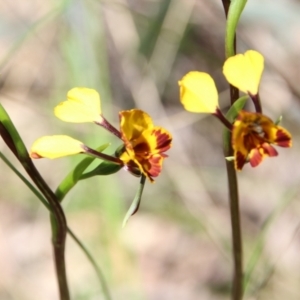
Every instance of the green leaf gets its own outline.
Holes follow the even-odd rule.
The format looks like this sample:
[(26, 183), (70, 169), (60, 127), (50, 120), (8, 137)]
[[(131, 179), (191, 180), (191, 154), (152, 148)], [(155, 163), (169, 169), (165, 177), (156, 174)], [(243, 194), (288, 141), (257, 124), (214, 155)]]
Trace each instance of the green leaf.
[(247, 2), (247, 0), (231, 0), (227, 18), (226, 30), (225, 45), (226, 57), (228, 58), (231, 56), (235, 55), (234, 46), (234, 42), (236, 29), (242, 12)]
[[(53, 213), (53, 209), (46, 199), (46, 195), (49, 194), (47, 189), (45, 188), (46, 184), (43, 179), (35, 168), (32, 162), (25, 145), (22, 140), (17, 130), (11, 120), (9, 116), (3, 107), (0, 102), (0, 132), (2, 137), (12, 151), (17, 157), (27, 172), (44, 195), (38, 192), (36, 188), (9, 162), (1, 152), (1, 158), (29, 188), (42, 203), (46, 206), (49, 211)], [(103, 289), (104, 298), (108, 300), (112, 299), (109, 292), (105, 279), (100, 269), (95, 260), (89, 252), (80, 241), (69, 228), (67, 228), (68, 232), (79, 246), (85, 253), (95, 269), (99, 279), (101, 285)], [(55, 222), (53, 230), (53, 236), (57, 230), (57, 222), (54, 218)], [(78, 177), (80, 172), (80, 168), (78, 168), (74, 174), (74, 178)], [(99, 150), (103, 151), (109, 144), (101, 146), (105, 148)], [(95, 158), (88, 158), (93, 161)], [(52, 239), (57, 239), (54, 235)]]
[[(142, 32), (140, 31), (141, 35), (140, 49), (139, 50), (145, 57), (150, 58), (161, 33), (163, 25), (164, 22), (168, 12), (169, 12), (170, 5), (172, 5), (171, 0), (166, 0), (158, 2), (158, 8), (157, 13), (153, 18), (149, 19), (148, 24), (148, 28)], [(141, 27), (143, 26), (138, 26), (139, 29), (143, 28)]]
[(127, 222), (131, 216), (135, 214), (138, 211), (141, 200), (142, 195), (145, 183), (146, 177), (143, 175), (142, 175), (138, 189), (134, 199), (129, 209), (126, 214), (122, 224), (123, 229), (127, 223)]
[(95, 169), (80, 176), (80, 180), (86, 179), (95, 176), (104, 175), (110, 175), (115, 173), (119, 171), (119, 170), (124, 167), (119, 165), (120, 164), (115, 164), (111, 162), (105, 161), (104, 161), (98, 165)]
[(241, 97), (236, 101), (234, 103), (230, 108), (226, 114), (226, 117), (231, 123), (234, 122), (239, 113), (244, 107), (249, 97), (246, 95)]
[[(269, 214), (264, 221), (261, 227), (258, 235), (255, 240), (255, 244), (251, 252), (250, 258), (246, 264), (243, 281), (245, 296), (248, 292), (249, 286), (251, 282), (256, 279), (254, 272), (261, 258), (264, 253), (264, 249), (266, 241), (267, 234), (272, 226), (284, 212), (285, 209), (294, 201), (298, 201), (298, 184), (291, 186), (281, 196), (278, 202), (278, 204)], [(260, 288), (262, 286), (259, 284)]]
[[(244, 107), (248, 99), (248, 96), (242, 96), (236, 101), (234, 103), (230, 108), (226, 114), (226, 117), (230, 123), (233, 123), (238, 115), (238, 114)], [(226, 127), (223, 132), (223, 137), (224, 151), (226, 156), (230, 156), (229, 152), (230, 146), (230, 132)]]
[[(75, 167), (63, 180), (59, 185), (57, 188), (55, 193), (60, 202), (61, 202), (66, 195), (76, 184), (81, 178), (81, 177), (83, 173), (88, 167), (96, 158), (94, 157), (86, 157), (80, 162)], [(101, 152), (105, 150), (110, 144), (108, 143), (97, 148), (97, 151)]]
[(281, 116), (280, 115), (274, 123), (277, 125), (279, 125), (282, 121), (283, 118), (282, 115)]
[(0, 102), (0, 117), (1, 135), (4, 140), (11, 150), (17, 157), (20, 160), (28, 160), (29, 156), (26, 148), (19, 134), (11, 120), (9, 116), (3, 107)]

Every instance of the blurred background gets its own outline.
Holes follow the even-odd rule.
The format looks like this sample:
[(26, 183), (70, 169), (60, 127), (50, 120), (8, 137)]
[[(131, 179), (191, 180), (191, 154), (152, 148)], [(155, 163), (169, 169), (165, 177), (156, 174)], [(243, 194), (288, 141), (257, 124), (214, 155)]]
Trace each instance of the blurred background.
[[(221, 1), (171, 0), (109, 0), (105, 1), (79, 0), (31, 0), (14, 2), (2, 0), (0, 6), (0, 101), (9, 114), (28, 148), (40, 135), (67, 134), (94, 148), (108, 142), (112, 144), (105, 153), (113, 153), (120, 141), (93, 124), (77, 124), (65, 123), (54, 117), (53, 108), (66, 98), (67, 91), (76, 86), (94, 88), (101, 94), (102, 108), (105, 117), (118, 128), (118, 111), (137, 107), (149, 113), (157, 125), (164, 126), (172, 133), (174, 142), (161, 174), (153, 185), (147, 182), (139, 212), (130, 219), (123, 230), (122, 221), (138, 188), (139, 180), (123, 170), (111, 176), (93, 178), (79, 183), (68, 195), (63, 203), (69, 225), (91, 252), (101, 267), (114, 300), (207, 300), (229, 299), (232, 270), (231, 235), (225, 163), (222, 151), (222, 125), (211, 116), (185, 112), (179, 102), (178, 80), (188, 71), (197, 70), (210, 73), (215, 80), (220, 94), (220, 105), (225, 112), (228, 108), (229, 98), (228, 85), (223, 76), (225, 19)], [(264, 113), (274, 120), (283, 115), (282, 124), (293, 134), (293, 147), (289, 149), (277, 149), (280, 155), (276, 158), (267, 159), (255, 170), (248, 165), (238, 174), (246, 275), (252, 274), (244, 299), (300, 299), (300, 205), (299, 201), (300, 159), (299, 131), (300, 115), (300, 2), (296, 0), (253, 0), (248, 2), (242, 15), (237, 34), (238, 53), (253, 48), (265, 56), (265, 69), (261, 83), (260, 90)], [(51, 236), (48, 212), (28, 189), (4, 163), (0, 160), (0, 300), (50, 300), (59, 299), (52, 257)], [(70, 289), (73, 300), (105, 299), (92, 267), (74, 241), (69, 236), (66, 253)], [(53, 190), (83, 156), (79, 155), (55, 160), (39, 160), (34, 163)], [(1, 139), (0, 150), (24, 174), (23, 170)], [(253, 110), (250, 100), (246, 109)]]

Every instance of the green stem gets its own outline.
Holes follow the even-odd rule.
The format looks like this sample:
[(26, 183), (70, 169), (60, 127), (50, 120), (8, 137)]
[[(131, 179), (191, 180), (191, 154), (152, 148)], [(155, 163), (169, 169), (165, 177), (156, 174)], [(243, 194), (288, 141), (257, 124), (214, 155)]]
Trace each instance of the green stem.
[[(232, 233), (232, 246), (234, 265), (232, 292), (231, 296), (232, 300), (241, 300), (243, 297), (243, 261), (242, 238), (240, 219), (238, 185), (237, 176), (233, 161), (226, 161), (226, 165), (228, 181), (230, 204), (230, 213)], [(236, 54), (236, 29), (242, 12), (246, 4), (247, 0), (222, 0), (227, 21), (226, 24), (225, 51), (227, 58)], [(227, 134), (227, 143), (228, 147), (224, 147), (224, 151), (225, 157), (233, 156), (233, 151), (231, 143), (231, 134)], [(239, 99), (239, 90), (230, 85), (230, 100), (232, 105)]]
[(112, 298), (104, 277), (101, 270), (97, 264), (95, 260), (88, 250), (84, 245), (71, 230), (72, 229), (68, 229), (68, 232), (82, 250), (86, 255), (93, 267), (96, 272), (100, 282), (103, 291), (104, 297), (105, 295), (106, 300), (112, 300)]
[(223, 5), (227, 21), (226, 26), (225, 48), (226, 58), (235, 55), (236, 51), (236, 30), (240, 17), (245, 6), (247, 2), (247, 0), (222, 0)]
[(4, 155), (1, 151), (0, 153), (0, 157), (13, 172), (18, 176), (33, 193), (47, 208), (50, 212), (50, 208), (49, 205), (47, 201), (33, 186), (15, 167), (13, 165)]
[[(104, 296), (106, 300), (110, 300), (112, 299), (105, 279), (100, 268), (95, 260), (88, 250), (75, 234), (70, 228), (67, 228), (68, 233), (82, 250), (83, 251), (94, 268), (98, 277)], [(21, 174), (5, 156), (1, 151), (0, 153), (0, 157), (7, 165), (25, 184), (33, 193), (44, 205), (51, 213), (50, 207), (47, 201), (25, 177)], [(71, 186), (68, 190), (63, 192), (66, 192), (62, 195), (65, 195), (70, 188), (71, 190)], [(61, 201), (62, 199), (57, 198)]]
[(48, 201), (54, 221), (52, 225), (52, 241), (54, 252), (55, 267), (59, 286), (60, 298), (62, 300), (68, 300), (70, 299), (65, 266), (65, 245), (67, 229), (66, 219), (61, 206), (55, 195), (38, 172), (31, 160), (24, 144), (16, 129), (1, 104), (0, 105), (0, 133), (3, 139), (7, 144), (15, 155), (38, 188)]

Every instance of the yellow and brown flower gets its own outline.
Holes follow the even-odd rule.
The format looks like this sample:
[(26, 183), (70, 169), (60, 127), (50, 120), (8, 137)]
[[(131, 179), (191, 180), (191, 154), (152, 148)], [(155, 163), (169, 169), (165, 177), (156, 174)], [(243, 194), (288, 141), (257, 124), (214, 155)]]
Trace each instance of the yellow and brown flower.
[(171, 147), (172, 138), (170, 133), (162, 127), (154, 126), (151, 117), (143, 111), (135, 109), (120, 112), (120, 132), (114, 127), (102, 116), (100, 104), (100, 96), (95, 90), (84, 88), (74, 88), (67, 93), (67, 100), (59, 104), (55, 109), (55, 115), (63, 121), (77, 123), (92, 122), (105, 128), (119, 138), (124, 142), (124, 150), (120, 157), (110, 156), (90, 148), (80, 141), (65, 135), (44, 136), (36, 140), (31, 147), (31, 157), (35, 159), (44, 157), (52, 159), (70, 155), (83, 153), (95, 156), (101, 159), (107, 160), (119, 165), (137, 175), (143, 174), (153, 183), (153, 177), (157, 177), (161, 172), (163, 160), (168, 156), (164, 153)]
[(276, 156), (279, 154), (271, 144), (283, 147), (291, 147), (292, 143), (291, 134), (284, 128), (275, 124), (271, 119), (259, 113), (241, 111), (233, 125), (232, 136), (232, 146), (234, 151), (235, 163), (235, 168), (240, 171), (248, 160), (252, 167), (256, 167), (262, 162), (264, 158)]
[(139, 170), (153, 183), (153, 177), (156, 177), (161, 173), (163, 160), (168, 156), (164, 152), (171, 148), (172, 137), (170, 133), (162, 127), (154, 126), (151, 117), (143, 111), (136, 109), (126, 111), (122, 111), (119, 113), (120, 123), (121, 139), (123, 140), (125, 148), (124, 151), (119, 158), (123, 161), (129, 171)]

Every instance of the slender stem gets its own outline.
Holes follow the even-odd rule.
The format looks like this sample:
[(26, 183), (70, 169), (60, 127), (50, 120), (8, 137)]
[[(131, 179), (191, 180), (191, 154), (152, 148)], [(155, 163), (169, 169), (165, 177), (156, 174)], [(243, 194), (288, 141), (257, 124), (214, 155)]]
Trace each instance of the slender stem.
[(254, 95), (250, 94), (249, 95), (251, 98), (255, 107), (255, 111), (258, 113), (262, 113), (262, 108), (260, 99), (259, 94)]
[[(33, 193), (43, 204), (49, 211), (51, 211), (49, 205), (47, 201), (33, 186), (14, 166), (5, 156), (1, 151), (0, 153), (0, 157), (9, 168), (21, 179), (24, 183)], [(1, 127), (1, 122), (0, 125)]]
[(102, 116), (101, 115), (102, 119), (102, 120), (101, 124), (100, 122), (95, 122), (96, 124), (101, 126), (105, 128), (107, 130), (112, 133), (116, 136), (121, 139), (121, 132), (118, 130), (111, 124)]
[[(68, 227), (67, 230), (69, 234), (86, 255), (89, 261), (90, 261), (96, 272), (106, 300), (112, 300), (104, 275), (103, 275), (101, 270), (97, 263), (89, 251), (85, 246), (79, 239), (72, 230)], [(0, 157), (7, 165), (25, 184), (33, 193), (44, 205), (51, 213), (50, 207), (47, 201), (42, 195), (41, 193), (37, 191), (35, 187), (14, 167), (12, 163), (6, 158), (2, 152), (0, 152)]]
[(59, 286), (60, 298), (62, 300), (69, 300), (70, 298), (66, 274), (65, 261), (65, 245), (67, 229), (67, 225), (65, 216), (61, 206), (55, 195), (49, 187), (36, 169), (28, 155), (28, 159), (20, 161), (23, 166), (28, 174), (48, 201), (52, 211), (51, 215), (52, 225), (52, 241), (54, 252), (55, 265), (58, 282)]
[[(243, 297), (243, 261), (242, 252), (243, 254), (242, 245), (241, 228), (240, 219), (239, 202), (238, 187), (237, 176), (233, 161), (226, 161), (226, 165), (228, 182), (229, 191), (230, 207), (230, 213), (232, 233), (232, 246), (234, 265), (232, 292), (231, 296), (233, 300), (241, 300)], [(238, 99), (239, 95), (238, 90), (233, 92), (234, 87), (230, 86), (231, 103), (233, 103)], [(231, 143), (227, 143), (230, 145), (229, 149), (225, 149), (225, 157), (233, 156), (233, 151)], [(228, 138), (231, 139), (231, 133)]]
[[(232, 233), (232, 246), (234, 265), (233, 281), (232, 290), (232, 300), (241, 300), (243, 297), (243, 256), (241, 231), (240, 216), (239, 204), (238, 185), (237, 176), (233, 161), (226, 161), (226, 165), (228, 182), (229, 191), (230, 207), (230, 213)], [(238, 91), (235, 87), (231, 86), (230, 87), (231, 103), (233, 103), (238, 99), (239, 95)], [(233, 156), (233, 152), (231, 143), (229, 143), (230, 147), (225, 152), (225, 157), (229, 156)], [(229, 137), (231, 140), (231, 133)]]
[[(232, 233), (232, 249), (233, 253), (234, 267), (232, 291), (231, 296), (232, 300), (241, 300), (243, 297), (243, 274), (242, 241), (239, 206), (238, 184), (236, 171), (234, 167), (234, 161), (226, 161), (226, 165), (228, 181), (230, 205), (230, 213)], [(229, 0), (222, 0), (223, 5), (227, 21), (227, 27), (225, 43), (225, 50), (227, 58), (232, 55), (236, 54), (236, 39), (235, 28), (237, 24), (239, 17), (235, 19), (236, 23), (235, 26), (233, 26), (231, 31), (227, 32), (228, 30), (228, 18), (230, 7), (233, 3)], [(231, 106), (239, 97), (239, 91), (234, 87), (230, 84), (230, 96)], [(225, 157), (233, 156), (233, 151), (231, 143), (231, 134), (227, 136), (229, 140), (228, 143), (229, 147), (224, 149)], [(228, 33), (233, 34), (233, 39), (228, 39)]]
[(215, 113), (212, 114), (217, 117), (231, 132), (233, 126), (232, 125), (228, 120), (223, 114), (219, 108), (217, 108)]
[[(233, 161), (226, 161), (227, 174), (229, 191), (230, 205), (231, 224), (232, 232), (232, 245), (234, 264), (233, 284), (232, 289), (232, 300), (238, 300), (242, 299), (243, 295), (243, 273), (242, 260), (243, 262), (242, 253), (242, 244), (241, 231), (240, 218), (239, 207), (238, 186), (237, 177)], [(231, 151), (228, 156), (232, 155)]]
[(230, 5), (230, 0), (221, 0), (223, 5), (224, 10), (226, 18), (227, 18)]
[(230, 93), (231, 105), (233, 105), (235, 101), (239, 98), (239, 90), (236, 88), (234, 86), (230, 85)]
[(24, 144), (6, 112), (1, 108), (1, 118), (6, 121), (0, 122), (0, 133), (3, 138), (22, 165), (28, 174), (45, 197), (49, 204), (54, 222), (52, 222), (52, 241), (54, 252), (56, 272), (59, 286), (60, 300), (68, 300), (70, 299), (65, 266), (65, 246), (67, 227), (65, 215), (59, 202), (55, 195), (38, 172), (31, 160)]
[(85, 145), (83, 145), (83, 150), (84, 148), (85, 152), (96, 157), (104, 160), (109, 161), (118, 165), (124, 165), (124, 162), (120, 159), (116, 157), (108, 155), (90, 148)]
[(18, 158), (18, 152), (14, 143), (10, 135), (7, 131), (4, 125), (0, 121), (0, 134), (2, 138), (5, 142), (6, 144), (16, 157)]
[(106, 300), (112, 300), (109, 289), (106, 283), (106, 281), (99, 266), (97, 264), (95, 260), (83, 243), (82, 243), (72, 231), (69, 227), (68, 229), (68, 232), (82, 250), (86, 255), (88, 259), (93, 266), (96, 272), (98, 277)]

